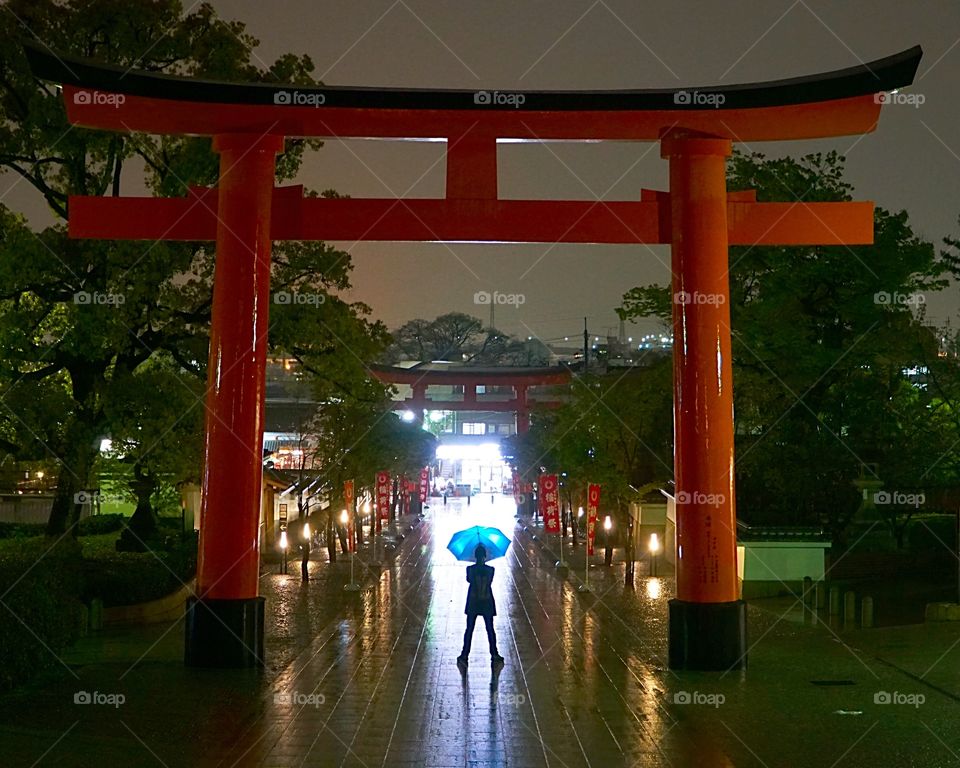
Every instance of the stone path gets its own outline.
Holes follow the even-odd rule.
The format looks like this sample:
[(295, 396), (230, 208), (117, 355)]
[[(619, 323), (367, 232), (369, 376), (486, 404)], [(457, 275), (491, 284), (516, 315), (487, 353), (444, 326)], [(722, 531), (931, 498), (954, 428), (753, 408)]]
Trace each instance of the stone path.
[[(578, 574), (560, 580), (538, 544), (514, 524), (509, 498), (490, 505), (436, 507), (403, 541), (390, 566), (379, 571), (358, 568), (365, 588), (356, 594), (341, 590), (349, 575), (346, 564), (313, 563), (311, 583), (267, 571), (260, 582), (268, 601), (268, 667), (262, 674), (184, 669), (180, 662), (182, 626), (156, 627), (87, 639), (64, 657), (64, 667), (24, 689), (0, 697), (0, 765), (223, 767), (336, 766), (525, 767), (700, 766), (942, 766), (959, 764), (960, 636), (952, 626), (919, 626), (840, 633), (794, 620), (803, 612), (750, 609), (751, 668), (744, 674), (678, 674), (665, 669), (666, 607), (673, 581), (638, 574), (635, 592), (623, 590), (621, 569), (593, 568), (590, 595), (577, 593)], [(464, 626), (464, 564), (454, 563), (444, 548), (452, 532), (477, 522), (497, 525), (516, 536), (507, 558), (496, 560), (497, 633), (506, 664), (500, 672), (490, 668), (481, 624), (477, 629), (469, 671), (462, 676), (455, 665)], [(73, 704), (79, 690), (125, 695), (122, 705)]]

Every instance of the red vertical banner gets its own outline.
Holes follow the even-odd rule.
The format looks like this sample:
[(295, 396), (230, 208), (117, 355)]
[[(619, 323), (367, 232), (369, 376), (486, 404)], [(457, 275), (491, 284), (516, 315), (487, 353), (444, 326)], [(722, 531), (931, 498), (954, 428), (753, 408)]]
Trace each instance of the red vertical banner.
[(354, 532), (354, 517), (355, 513), (354, 504), (354, 480), (351, 479), (344, 482), (344, 492), (345, 506), (347, 513), (347, 521), (346, 525), (348, 548), (350, 552), (356, 552), (356, 544)]
[(376, 473), (375, 496), (376, 518), (376, 526), (377, 532), (381, 532), (382, 526), (381, 520), (389, 520), (390, 508), (389, 510), (391, 483), (389, 472), (385, 471), (380, 471)]
[(429, 468), (425, 467), (420, 471), (419, 484), (419, 497), (421, 504), (425, 502), (428, 496), (429, 484)]
[(540, 475), (539, 501), (544, 521), (544, 532), (549, 533), (559, 533), (560, 528), (559, 521), (559, 503), (558, 478), (556, 474)]
[(512, 476), (512, 486), (515, 503), (519, 506), (521, 502), (520, 499), (523, 490), (521, 486), (521, 481), (519, 473), (517, 471), (513, 471)]
[(385, 471), (381, 471), (376, 473), (376, 506), (379, 519), (389, 519), (389, 510), (391, 487), (391, 481), (389, 472)]
[(594, 546), (596, 531), (596, 525), (598, 517), (598, 512), (601, 486), (597, 484), (591, 484), (588, 486), (587, 507), (587, 552), (588, 556), (594, 554)]

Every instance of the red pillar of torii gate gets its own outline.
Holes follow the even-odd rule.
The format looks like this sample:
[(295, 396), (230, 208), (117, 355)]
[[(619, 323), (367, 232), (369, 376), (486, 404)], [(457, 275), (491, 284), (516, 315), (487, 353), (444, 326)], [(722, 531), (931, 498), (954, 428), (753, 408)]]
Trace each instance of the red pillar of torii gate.
[[(263, 606), (257, 590), (263, 394), (270, 240), (346, 240), (625, 243), (669, 243), (673, 250), (677, 598), (670, 603), (669, 663), (672, 668), (711, 670), (746, 666), (746, 611), (739, 597), (735, 547), (733, 415), (727, 245), (863, 244), (872, 242), (873, 206), (869, 203), (757, 203), (749, 191), (726, 192), (725, 163), (732, 142), (802, 139), (859, 134), (875, 130), (882, 101), (878, 94), (912, 84), (921, 55), (919, 47), (867, 64), (820, 75), (750, 85), (649, 91), (561, 92), (432, 91), (214, 83), (106, 66), (25, 45), (35, 75), (62, 85), (68, 120), (74, 124), (106, 130), (212, 136), (222, 164), (219, 189), (193, 189), (182, 199), (70, 197), (69, 226), (72, 237), (132, 239), (215, 240), (217, 253), (211, 339), (197, 600), (187, 610), (186, 661), (197, 665), (246, 666), (263, 664)], [(300, 188), (273, 188), (273, 162), (286, 136), (447, 139), (447, 197), (425, 200), (304, 198)], [(658, 141), (670, 167), (670, 193), (643, 191), (640, 201), (501, 200), (497, 196), (497, 140)]]

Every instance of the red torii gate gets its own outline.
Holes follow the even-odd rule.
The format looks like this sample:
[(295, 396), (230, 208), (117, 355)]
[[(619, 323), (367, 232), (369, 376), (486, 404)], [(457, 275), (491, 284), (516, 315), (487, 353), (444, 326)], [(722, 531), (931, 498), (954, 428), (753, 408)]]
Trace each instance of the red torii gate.
[[(374, 377), (385, 383), (409, 385), (412, 390), (412, 397), (393, 402), (392, 406), (395, 410), (410, 409), (421, 422), (425, 411), (432, 407), (441, 410), (466, 411), (514, 412), (516, 416), (516, 432), (522, 434), (529, 430), (531, 407), (554, 408), (562, 405), (562, 400), (555, 398), (529, 399), (529, 388), (540, 386), (555, 386), (569, 383), (573, 377), (570, 369), (565, 367), (475, 367), (451, 366), (450, 370), (427, 369), (419, 365), (406, 368), (371, 364), (370, 370)], [(462, 385), (464, 391), (462, 400), (434, 400), (426, 396), (429, 386)], [(491, 400), (478, 397), (477, 387), (481, 385), (508, 386), (513, 388), (514, 396), (508, 400)]]
[[(873, 236), (872, 203), (757, 203), (750, 192), (727, 192), (724, 163), (733, 143), (862, 134), (876, 128), (882, 101), (877, 94), (912, 84), (922, 53), (919, 47), (867, 64), (825, 74), (766, 83), (704, 88), (589, 92), (440, 91), (218, 83), (120, 69), (26, 46), (35, 76), (61, 84), (69, 122), (97, 129), (211, 136), (221, 159), (219, 187), (193, 190), (183, 199), (70, 197), (70, 236), (93, 238), (215, 240), (217, 255), (212, 316), (197, 599), (187, 610), (185, 659), (189, 665), (246, 666), (263, 664), (263, 600), (258, 594), (261, 446), (271, 239), (661, 243), (672, 244), (674, 355), (675, 471), (677, 510), (677, 598), (670, 603), (669, 664), (673, 668), (722, 669), (746, 666), (746, 608), (739, 598), (735, 533), (733, 419), (727, 245), (869, 244)], [(447, 197), (425, 200), (303, 198), (300, 188), (274, 188), (275, 157), (287, 136), (446, 139)], [(644, 192), (639, 201), (581, 202), (497, 199), (497, 139), (659, 141), (670, 170), (670, 192)]]

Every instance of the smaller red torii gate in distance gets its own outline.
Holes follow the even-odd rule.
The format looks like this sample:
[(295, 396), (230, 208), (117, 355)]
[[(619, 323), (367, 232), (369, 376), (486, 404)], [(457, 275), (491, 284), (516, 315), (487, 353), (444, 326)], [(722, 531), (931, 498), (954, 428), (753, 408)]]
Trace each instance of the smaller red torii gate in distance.
[[(374, 365), (369, 367), (373, 376), (385, 383), (411, 386), (413, 396), (392, 402), (393, 410), (411, 410), (421, 423), (426, 410), (510, 412), (516, 413), (516, 432), (521, 435), (529, 431), (531, 408), (558, 408), (564, 401), (555, 397), (539, 397), (532, 399), (527, 395), (532, 387), (545, 387), (569, 384), (573, 377), (569, 367), (483, 367), (451, 366), (450, 370), (427, 368), (421, 365), (402, 367)], [(462, 386), (464, 390), (462, 400), (435, 400), (427, 397), (427, 389), (432, 386)], [(507, 400), (494, 400), (481, 398), (477, 392), (477, 386), (501, 386), (513, 388), (514, 396)]]
[[(756, 202), (749, 191), (726, 190), (726, 161), (734, 142), (806, 139), (862, 134), (875, 130), (883, 101), (878, 94), (912, 84), (922, 53), (919, 46), (880, 60), (828, 73), (765, 83), (697, 88), (586, 92), (525, 92), (522, 99), (486, 92), (218, 83), (107, 66), (24, 44), (35, 76), (62, 84), (67, 117), (72, 124), (103, 130), (211, 136), (221, 162), (216, 189), (193, 189), (182, 199), (70, 197), (69, 230), (72, 237), (216, 240), (197, 592), (186, 613), (185, 662), (208, 666), (262, 666), (264, 607), (258, 592), (261, 459), (271, 243), (272, 239), (620, 243), (670, 243), (672, 251), (675, 482), (677, 499), (677, 592), (669, 607), (669, 665), (674, 668), (722, 670), (747, 666), (746, 609), (740, 597), (736, 556), (732, 368), (728, 273), (728, 245), (854, 245), (873, 241), (872, 203)], [(299, 188), (274, 188), (275, 158), (289, 137), (446, 140), (447, 182), (444, 199), (306, 199)], [(501, 200), (497, 196), (497, 141), (657, 141), (669, 167), (669, 192), (643, 192), (638, 200), (612, 201)]]

